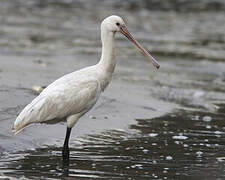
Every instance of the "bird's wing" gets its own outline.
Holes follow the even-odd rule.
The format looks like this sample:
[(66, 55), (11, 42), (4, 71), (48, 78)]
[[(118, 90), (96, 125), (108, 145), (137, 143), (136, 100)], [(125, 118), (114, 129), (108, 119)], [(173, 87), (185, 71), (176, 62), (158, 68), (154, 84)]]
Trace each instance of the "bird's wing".
[(100, 92), (100, 84), (96, 79), (92, 78), (85, 78), (87, 79), (82, 78), (78, 81), (70, 80), (67, 77), (68, 81), (61, 81), (64, 83), (53, 83), (48, 87), (37, 97), (29, 104), (27, 105), (19, 115), (16, 120), (13, 128), (16, 132), (28, 125), (32, 123), (36, 123), (45, 122), (54, 119), (62, 118), (66, 117), (70, 115), (88, 111), (96, 102), (99, 96)]

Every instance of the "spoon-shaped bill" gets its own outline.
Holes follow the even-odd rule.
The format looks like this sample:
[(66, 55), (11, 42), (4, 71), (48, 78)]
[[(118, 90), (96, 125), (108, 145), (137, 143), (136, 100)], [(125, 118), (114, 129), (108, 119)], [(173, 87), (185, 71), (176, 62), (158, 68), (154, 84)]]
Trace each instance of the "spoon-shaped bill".
[(125, 26), (123, 26), (120, 28), (120, 32), (125, 36), (139, 48), (147, 58), (147, 59), (151, 60), (150, 61), (153, 65), (154, 66), (158, 69), (160, 66), (159, 64), (147, 51), (134, 39)]

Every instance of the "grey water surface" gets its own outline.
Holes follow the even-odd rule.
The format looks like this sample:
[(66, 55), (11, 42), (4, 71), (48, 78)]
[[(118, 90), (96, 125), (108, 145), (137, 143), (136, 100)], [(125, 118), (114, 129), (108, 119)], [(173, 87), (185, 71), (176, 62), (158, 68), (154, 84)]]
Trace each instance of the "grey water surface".
[[(129, 1), (88, 1), (66, 0), (62, 1), (22, 0), (13, 1), (1, 0), (0, 5), (0, 156), (0, 179), (225, 179), (225, 39), (225, 4), (221, 1), (166, 1)], [(116, 51), (117, 67), (111, 84), (102, 95), (99, 101), (93, 109), (81, 119), (73, 129), (70, 141), (71, 157), (69, 167), (64, 167), (61, 158), (61, 148), (64, 140), (66, 127), (63, 123), (52, 125), (31, 125), (15, 137), (11, 131), (12, 124), (20, 111), (38, 94), (35, 90), (50, 83), (65, 74), (98, 62), (101, 52), (100, 29), (100, 21), (110, 14), (118, 14), (124, 18), (130, 31), (138, 41), (145, 46), (159, 62), (162, 67), (158, 70), (154, 69), (151, 65), (126, 38), (119, 34), (116, 35)]]

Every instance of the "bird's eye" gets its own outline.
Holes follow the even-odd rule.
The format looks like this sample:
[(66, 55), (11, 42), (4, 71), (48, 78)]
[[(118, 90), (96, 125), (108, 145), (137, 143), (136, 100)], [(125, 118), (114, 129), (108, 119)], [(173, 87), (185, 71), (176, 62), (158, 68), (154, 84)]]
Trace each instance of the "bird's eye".
[(119, 26), (121, 24), (117, 22), (116, 25)]

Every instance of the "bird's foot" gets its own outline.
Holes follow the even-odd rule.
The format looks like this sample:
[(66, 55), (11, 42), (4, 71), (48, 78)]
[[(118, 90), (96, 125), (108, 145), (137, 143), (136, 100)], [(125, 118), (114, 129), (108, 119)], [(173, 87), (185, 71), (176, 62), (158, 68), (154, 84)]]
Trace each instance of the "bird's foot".
[(64, 162), (69, 161), (69, 157), (70, 153), (69, 148), (63, 148), (62, 153), (62, 157)]
[(70, 132), (71, 132), (71, 128), (67, 128), (66, 136), (63, 147), (62, 151), (63, 169), (65, 169), (65, 170), (69, 168), (69, 158), (70, 152), (68, 144), (69, 140)]
[(69, 148), (63, 148), (62, 153), (62, 168), (63, 176), (67, 177), (69, 172), (69, 162), (70, 164), (69, 159), (69, 155), (70, 153)]

